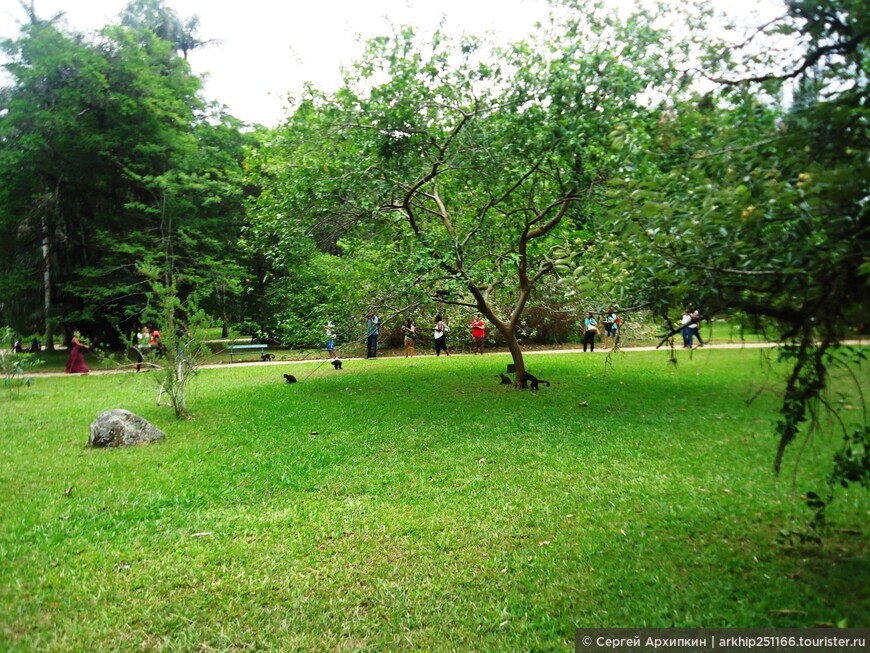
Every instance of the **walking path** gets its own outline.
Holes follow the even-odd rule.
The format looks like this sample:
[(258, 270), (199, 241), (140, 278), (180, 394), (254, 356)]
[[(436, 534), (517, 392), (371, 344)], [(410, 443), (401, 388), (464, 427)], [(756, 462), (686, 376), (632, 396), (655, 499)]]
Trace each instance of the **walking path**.
[[(328, 358), (319, 356), (295, 360), (251, 361), (213, 363), (198, 365), (196, 369), (229, 369), (241, 367), (310, 364), (323, 364), (328, 362)], [(593, 352), (583, 352), (581, 347), (552, 349), (524, 349), (524, 355), (553, 355), (571, 353), (586, 353), (590, 355), (644, 351), (667, 350), (668, 346), (664, 345), (660, 347), (648, 346), (620, 347), (616, 349), (597, 349)], [(772, 348), (780, 344), (769, 342), (744, 342), (736, 343), (706, 344), (702, 347), (695, 347), (692, 351), (714, 349), (755, 349)], [(134, 366), (112, 369), (92, 369), (90, 374), (108, 374), (135, 373)], [(33, 371), (24, 376), (67, 376), (66, 372), (39, 372)], [(484, 356), (491, 356), (509, 353), (507, 349), (489, 349)], [(865, 345), (862, 339), (843, 341), (843, 345)], [(403, 359), (400, 351), (398, 355), (390, 356), (382, 356), (382, 359)], [(474, 356), (473, 352), (453, 353), (452, 356)], [(413, 358), (424, 357), (434, 357), (434, 352), (424, 354), (418, 354)], [(342, 361), (365, 360), (361, 357), (342, 358)], [(677, 346), (676, 350), (683, 351), (682, 347)]]

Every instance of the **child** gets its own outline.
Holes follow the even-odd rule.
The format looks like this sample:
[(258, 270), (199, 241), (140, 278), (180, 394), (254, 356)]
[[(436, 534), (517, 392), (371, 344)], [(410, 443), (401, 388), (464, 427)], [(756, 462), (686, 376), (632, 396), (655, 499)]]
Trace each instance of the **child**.
[(335, 340), (334, 325), (332, 321), (328, 321), (326, 328), (326, 346), (328, 354), (330, 359), (335, 359), (336, 356), (334, 348)]

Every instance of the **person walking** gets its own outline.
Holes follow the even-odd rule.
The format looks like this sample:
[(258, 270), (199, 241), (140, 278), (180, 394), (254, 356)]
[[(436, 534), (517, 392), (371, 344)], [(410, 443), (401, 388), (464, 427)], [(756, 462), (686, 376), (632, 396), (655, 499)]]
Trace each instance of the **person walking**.
[(486, 336), (486, 326), (480, 314), (475, 314), (470, 326), (473, 345), (473, 351), (482, 355)]
[(81, 373), (85, 374), (90, 371), (86, 364), (83, 353), (85, 351), (89, 351), (90, 347), (81, 339), (81, 335), (79, 331), (75, 331), (70, 342), (70, 353), (66, 364), (65, 371), (68, 374)]
[(367, 317), (367, 359), (376, 359), (377, 355), (379, 331), (379, 319), (375, 312), (370, 312)]
[(440, 356), (440, 352), (443, 350), (446, 355), (449, 356), (449, 352), (446, 339), (446, 335), (449, 331), (448, 325), (442, 320), (442, 316), (439, 314), (435, 316), (435, 324), (433, 330), (435, 348), (436, 356)]
[(608, 339), (612, 339), (614, 347), (618, 333), (618, 328), (619, 318), (614, 308), (610, 307), (605, 315), (603, 319), (604, 332), (602, 349), (608, 349)]
[(402, 328), (402, 332), (404, 336), (404, 341), (405, 357), (413, 357), (415, 353), (415, 349), (417, 337), (417, 329), (410, 318), (406, 318), (403, 323)]
[(598, 333), (598, 324), (592, 312), (587, 312), (584, 321), (583, 350), (585, 353), (588, 345), (591, 352), (594, 352), (595, 338)]

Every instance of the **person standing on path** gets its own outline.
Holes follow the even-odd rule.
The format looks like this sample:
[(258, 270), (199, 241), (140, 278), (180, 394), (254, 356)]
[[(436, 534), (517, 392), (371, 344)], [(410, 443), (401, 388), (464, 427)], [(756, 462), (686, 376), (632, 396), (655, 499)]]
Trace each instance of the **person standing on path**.
[(377, 355), (379, 331), (379, 318), (373, 310), (367, 317), (367, 359), (376, 359)]
[(417, 337), (417, 331), (416, 327), (410, 318), (406, 318), (403, 323), (402, 328), (402, 332), (404, 336), (404, 341), (405, 357), (413, 357), (415, 353), (415, 349)]
[(704, 345), (700, 330), (700, 323), (701, 317), (699, 312), (696, 308), (691, 314), (691, 316), (694, 321), (691, 325), (693, 330), (693, 334), (694, 338), (697, 338), (698, 343), (697, 347), (702, 347)]
[(325, 327), (326, 331), (326, 346), (329, 358), (334, 360), (336, 357), (334, 346), (335, 346), (335, 341), (334, 324), (330, 319)]
[(435, 316), (435, 325), (433, 329), (434, 340), (436, 356), (440, 356), (440, 352), (443, 350), (446, 355), (450, 356), (446, 340), (446, 335), (449, 331), (449, 328), (446, 323), (442, 320), (442, 316), (439, 314)]
[(683, 340), (683, 348), (693, 349), (693, 337), (695, 329), (693, 327), (693, 319), (690, 311), (687, 309), (682, 313), (681, 324), (681, 333)]
[(608, 349), (608, 339), (612, 339), (615, 346), (615, 344), (618, 333), (618, 316), (614, 308), (611, 306), (603, 319), (604, 332), (602, 349)]
[(473, 343), (473, 352), (483, 354), (483, 350), (486, 336), (485, 323), (482, 319), (480, 314), (475, 314), (470, 326)]
[(150, 350), (150, 344), (151, 336), (149, 327), (147, 325), (143, 325), (137, 335), (137, 343), (135, 348), (137, 357), (136, 368), (136, 372), (139, 373), (144, 362), (145, 352)]
[(594, 352), (595, 338), (598, 332), (597, 320), (593, 316), (593, 312), (587, 312), (584, 321), (583, 350), (585, 353), (587, 350), (587, 346), (589, 347), (591, 352)]

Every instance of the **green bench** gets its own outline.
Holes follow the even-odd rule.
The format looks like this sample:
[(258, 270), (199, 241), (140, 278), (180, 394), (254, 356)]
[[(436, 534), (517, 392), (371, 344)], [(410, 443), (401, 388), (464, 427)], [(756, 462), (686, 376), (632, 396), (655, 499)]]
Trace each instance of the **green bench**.
[(264, 344), (234, 344), (227, 347), (232, 363), (234, 355), (249, 353), (259, 353), (261, 360), (268, 360), (266, 352), (268, 345)]

